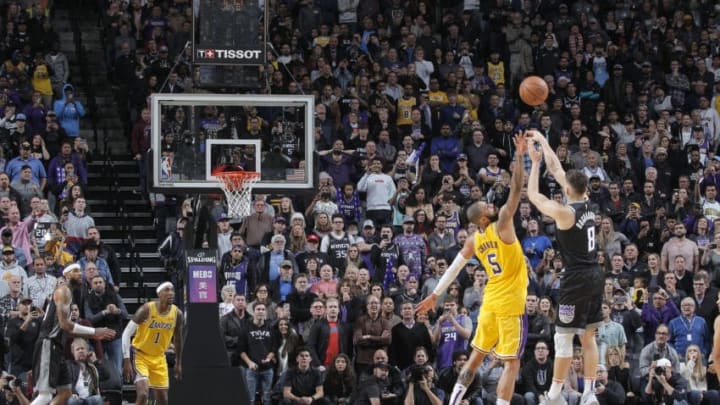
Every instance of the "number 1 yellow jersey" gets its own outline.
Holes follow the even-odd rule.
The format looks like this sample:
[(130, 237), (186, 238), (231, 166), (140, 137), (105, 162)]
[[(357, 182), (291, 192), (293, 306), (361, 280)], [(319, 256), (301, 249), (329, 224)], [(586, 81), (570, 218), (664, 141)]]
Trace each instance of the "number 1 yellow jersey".
[(491, 311), (499, 315), (517, 315), (525, 313), (525, 308), (528, 284), (528, 273), (521, 245), (517, 238), (512, 244), (507, 244), (501, 240), (496, 231), (496, 223), (491, 223), (484, 232), (476, 231), (474, 238), (474, 252), (485, 270), (488, 277), (483, 300), (482, 309)]
[(164, 355), (170, 344), (175, 330), (177, 313), (178, 309), (175, 305), (171, 305), (171, 307), (167, 314), (160, 314), (157, 309), (157, 303), (153, 301), (148, 304), (150, 314), (147, 320), (143, 323), (139, 325), (136, 333), (132, 341), (132, 346), (138, 351), (150, 356), (159, 356)]

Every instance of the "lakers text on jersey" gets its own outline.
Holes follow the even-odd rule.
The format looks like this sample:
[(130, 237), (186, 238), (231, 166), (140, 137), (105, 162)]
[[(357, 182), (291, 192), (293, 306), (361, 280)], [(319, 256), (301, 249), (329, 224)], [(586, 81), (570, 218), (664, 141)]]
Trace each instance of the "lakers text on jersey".
[(525, 313), (525, 302), (527, 293), (528, 275), (524, 257), (520, 243), (517, 239), (512, 244), (507, 244), (501, 240), (496, 230), (496, 223), (488, 225), (484, 232), (475, 232), (474, 249), (475, 253), (487, 273), (488, 279), (483, 301), (483, 307), (500, 315), (518, 315)]

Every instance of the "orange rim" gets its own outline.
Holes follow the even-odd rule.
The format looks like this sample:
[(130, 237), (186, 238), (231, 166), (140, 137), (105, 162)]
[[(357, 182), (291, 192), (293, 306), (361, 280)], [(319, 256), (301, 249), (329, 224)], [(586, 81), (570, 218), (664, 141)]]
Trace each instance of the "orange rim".
[(214, 176), (219, 179), (224, 183), (227, 190), (233, 191), (244, 187), (244, 183), (247, 181), (252, 181), (259, 180), (260, 173), (252, 171), (228, 171), (226, 172), (221, 172), (213, 173)]

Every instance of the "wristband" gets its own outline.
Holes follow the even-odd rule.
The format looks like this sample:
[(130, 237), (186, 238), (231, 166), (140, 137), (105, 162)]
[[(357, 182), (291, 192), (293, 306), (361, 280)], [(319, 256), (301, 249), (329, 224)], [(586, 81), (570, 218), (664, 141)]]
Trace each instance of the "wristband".
[(96, 329), (94, 328), (83, 326), (77, 323), (74, 323), (73, 329), (72, 333), (75, 335), (93, 335), (96, 333)]

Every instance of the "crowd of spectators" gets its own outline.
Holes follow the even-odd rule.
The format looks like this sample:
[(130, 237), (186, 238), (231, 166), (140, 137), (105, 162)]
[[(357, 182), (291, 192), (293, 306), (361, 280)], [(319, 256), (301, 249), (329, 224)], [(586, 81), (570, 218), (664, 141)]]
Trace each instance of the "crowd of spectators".
[[(430, 292), (474, 228), (463, 216), (467, 206), (482, 199), (502, 206), (508, 194), (509, 173), (517, 163), (529, 168), (529, 158), (513, 163), (512, 135), (531, 127), (544, 133), (566, 169), (582, 169), (590, 180), (589, 199), (596, 213), (598, 250), (606, 273), (604, 319), (597, 337), (601, 351), (596, 390), (601, 404), (642, 403), (718, 403), (718, 384), (713, 364), (708, 365), (720, 280), (720, 203), (717, 199), (720, 129), (720, 42), (716, 6), (709, 1), (503, 1), (304, 0), (296, 2), (268, 1), (268, 39), (274, 47), (261, 74), (269, 94), (314, 94), (316, 101), (315, 146), (321, 169), (317, 194), (305, 199), (301, 195), (257, 196), (253, 213), (239, 225), (216, 213), (210, 221), (210, 235), (194, 235), (219, 250), (222, 328), (231, 364), (245, 368), (251, 395), (293, 403), (440, 403), (448, 398), (456, 375), (465, 361), (487, 277), (474, 259), (440, 300), (440, 308), (428, 317), (415, 317), (411, 307)], [(103, 25), (108, 38), (107, 55), (125, 114), (134, 122), (133, 155), (140, 161), (149, 147), (147, 96), (154, 92), (202, 92), (197, 68), (183, 46), (191, 35), (190, 1), (154, 2), (108, 2)], [(524, 196), (514, 222), (531, 270), (531, 289), (527, 303), (530, 327), (521, 376), (516, 385), (517, 403), (535, 404), (542, 400), (552, 377), (554, 301), (563, 269), (562, 252), (555, 251), (555, 223), (541, 216)], [(492, 403), (503, 364), (490, 356), (465, 397), (468, 403)], [(530, 74), (543, 77), (551, 89), (548, 100), (540, 106), (526, 106), (517, 97), (517, 83)], [(183, 203), (180, 218), (160, 251), (166, 258), (179, 258), (186, 227), (198, 225)], [(583, 354), (577, 350), (564, 394), (572, 404), (583, 390)], [(544, 175), (541, 190), (560, 202), (564, 194), (552, 177)], [(266, 136), (274, 117), (261, 117), (258, 132)], [(234, 125), (245, 127), (257, 118), (241, 117)]]
[[(92, 159), (87, 142), (80, 134), (80, 122), (86, 111), (73, 83), (68, 58), (61, 50), (60, 35), (54, 30), (53, 1), (0, 1), (1, 40), (0, 45), (0, 215), (0, 348), (3, 374), (0, 383), (3, 389), (0, 402), (9, 404), (26, 403), (32, 392), (31, 370), (35, 345), (48, 301), (62, 276), (62, 268), (76, 262), (84, 271), (83, 284), (77, 288), (73, 308), (73, 320), (90, 325), (114, 328), (120, 335), (127, 312), (119, 295), (120, 267), (114, 250), (104, 243), (90, 213), (86, 198), (89, 165)], [(115, 399), (119, 401), (121, 352), (118, 339), (104, 343), (92, 342), (93, 349), (83, 338), (67, 344), (67, 356), (72, 362), (73, 404), (102, 403), (100, 392), (108, 398), (111, 391), (116, 393)]]

